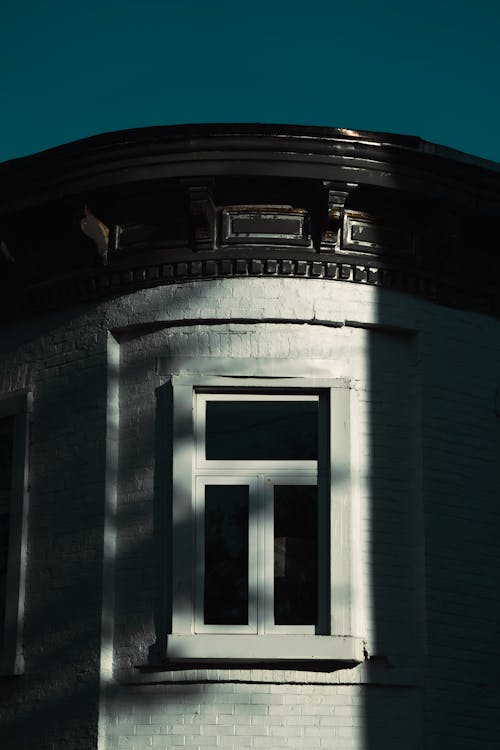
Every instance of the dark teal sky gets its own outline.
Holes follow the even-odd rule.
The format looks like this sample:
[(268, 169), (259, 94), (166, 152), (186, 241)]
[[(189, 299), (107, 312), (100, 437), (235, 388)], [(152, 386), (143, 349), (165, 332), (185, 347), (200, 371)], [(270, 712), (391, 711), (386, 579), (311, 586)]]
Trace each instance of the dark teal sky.
[(141, 0), (61, 1), (4, 0), (0, 14), (1, 41), (0, 48), (0, 160), (21, 156), (93, 134), (133, 127), (194, 122), (257, 122), (311, 124), (410, 134), (500, 162), (500, 2), (496, 0), (439, 0), (414, 3), (391, 0), (340, 2), (336, 0), (253, 0), (249, 2), (221, 0)]

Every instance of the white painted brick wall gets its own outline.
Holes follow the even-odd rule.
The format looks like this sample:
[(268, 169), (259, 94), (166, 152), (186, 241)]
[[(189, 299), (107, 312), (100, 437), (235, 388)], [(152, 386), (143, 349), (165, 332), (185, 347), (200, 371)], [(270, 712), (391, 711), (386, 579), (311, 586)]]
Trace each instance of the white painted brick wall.
[(131, 691), (127, 710), (108, 729), (109, 747), (143, 748), (152, 746), (161, 748), (182, 747), (261, 747), (265, 748), (288, 747), (327, 747), (350, 748), (357, 747), (360, 740), (358, 719), (361, 702), (358, 688), (329, 685), (312, 691), (312, 686), (297, 685), (208, 683), (194, 686), (186, 685), (183, 690), (177, 685), (166, 685), (156, 690), (154, 698), (150, 703), (148, 693)]
[[(480, 315), (439, 308), (416, 298), (354, 284), (295, 279), (228, 279), (149, 289), (99, 305), (44, 315), (8, 328), (0, 338), (0, 386), (3, 393), (31, 385), (34, 391), (30, 540), (25, 627), (26, 674), (17, 681), (0, 682), (0, 747), (44, 750), (93, 748), (97, 738), (98, 663), (104, 510), (107, 331), (132, 325), (214, 318), (301, 320), (301, 325), (265, 324), (177, 327), (121, 338), (121, 387), (122, 404), (118, 548), (116, 570), (116, 666), (144, 663), (153, 633), (152, 601), (157, 562), (152, 553), (153, 433), (154, 388), (165, 379), (168, 367), (191, 368), (191, 357), (296, 359), (306, 372), (353, 376), (357, 386), (360, 454), (359, 495), (361, 504), (359, 594), (370, 653), (389, 659), (390, 666), (330, 673), (225, 670), (166, 673), (160, 685), (111, 684), (102, 716), (102, 747), (212, 747), (319, 748), (369, 750), (495, 747), (498, 701), (495, 663), (498, 658), (497, 572), (499, 568), (498, 511), (500, 421), (495, 413), (495, 390), (500, 388), (500, 344), (498, 322)], [(353, 328), (324, 328), (321, 321), (405, 328), (418, 332), (414, 339)], [(421, 412), (421, 445), (416, 441), (414, 427)], [(412, 468), (421, 448), (422, 478)], [(398, 674), (403, 684), (383, 684), (389, 674)], [(383, 415), (383, 425), (369, 423), (372, 414)], [(419, 496), (425, 513), (422, 536)], [(371, 504), (375, 482), (377, 505)], [(419, 688), (419, 669), (426, 689)]]

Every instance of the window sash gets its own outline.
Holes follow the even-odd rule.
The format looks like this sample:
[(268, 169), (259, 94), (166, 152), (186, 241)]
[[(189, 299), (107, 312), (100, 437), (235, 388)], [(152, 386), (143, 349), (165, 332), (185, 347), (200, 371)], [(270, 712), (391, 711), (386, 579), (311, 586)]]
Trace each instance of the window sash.
[[(208, 474), (196, 476), (195, 501), (195, 597), (194, 628), (195, 633), (248, 633), (257, 634), (281, 633), (314, 634), (317, 630), (319, 624), (299, 625), (276, 625), (274, 619), (274, 485), (302, 485), (316, 486), (318, 482), (317, 473), (299, 475), (278, 473), (271, 475), (260, 474), (246, 475), (236, 473), (229, 475)], [(204, 623), (205, 535), (205, 489), (207, 485), (244, 486), (249, 487), (249, 522), (248, 527), (249, 541), (248, 568), (248, 624), (208, 624)], [(321, 526), (318, 522), (318, 547)], [(325, 596), (325, 592), (318, 592), (318, 600), (320, 593)], [(318, 508), (318, 521), (321, 516)]]
[(193, 408), (194, 412), (195, 452), (195, 467), (198, 472), (209, 469), (219, 471), (233, 469), (237, 466), (244, 466), (245, 472), (252, 469), (271, 470), (278, 468), (285, 471), (294, 472), (315, 471), (317, 464), (317, 460), (246, 460), (210, 460), (205, 458), (206, 436), (206, 407), (208, 401), (229, 401), (284, 402), (288, 401), (303, 402), (307, 401), (319, 403), (319, 395), (310, 393), (298, 394), (270, 393), (268, 388), (266, 393), (257, 391), (252, 393), (245, 393), (240, 390), (228, 388), (225, 392), (212, 392), (208, 393), (196, 392)]
[[(274, 578), (274, 487), (282, 485), (299, 485), (318, 486), (318, 477), (315, 473), (306, 475), (288, 474), (278, 474), (262, 477), (263, 520), (262, 524), (263, 540), (263, 557), (261, 589), (263, 593), (262, 610), (263, 619), (261, 632), (270, 633), (280, 633), (313, 634), (317, 632), (319, 619), (319, 607), (316, 613), (316, 623), (299, 625), (287, 624), (279, 625), (274, 623), (274, 607), (275, 603)], [(317, 591), (318, 600), (327, 594), (323, 591)], [(318, 520), (320, 516), (319, 497), (317, 510)], [(316, 568), (319, 573), (319, 563), (317, 555), (316, 560)], [(319, 541), (320, 526), (318, 522), (318, 545)], [(315, 584), (318, 588), (319, 581)]]
[[(223, 476), (212, 474), (208, 476), (200, 476), (196, 477), (195, 498), (195, 599), (194, 628), (196, 633), (257, 633), (257, 598), (259, 561), (258, 550), (258, 535), (259, 523), (257, 518), (259, 514), (258, 501), (257, 478), (253, 476)], [(205, 553), (205, 489), (206, 485), (248, 486), (249, 490), (248, 549), (248, 624), (205, 624), (204, 619), (204, 595), (205, 571), (204, 567)]]

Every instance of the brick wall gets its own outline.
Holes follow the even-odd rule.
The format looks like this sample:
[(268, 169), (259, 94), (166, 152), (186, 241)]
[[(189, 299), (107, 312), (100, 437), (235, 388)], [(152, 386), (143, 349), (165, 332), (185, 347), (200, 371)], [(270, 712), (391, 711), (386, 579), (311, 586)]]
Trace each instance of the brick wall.
[[(445, 309), (407, 296), (352, 284), (294, 279), (243, 279), (203, 282), (146, 290), (95, 307), (48, 314), (9, 328), (0, 339), (0, 383), (4, 392), (32, 385), (34, 398), (24, 677), (0, 679), (0, 736), (2, 748), (86, 748), (96, 746), (99, 711), (101, 747), (321, 747), (375, 750), (388, 747), (421, 748), (494, 746), (497, 693), (493, 665), (498, 657), (495, 573), (499, 565), (495, 528), (497, 517), (499, 421), (494, 391), (500, 387), (498, 322), (483, 316)], [(171, 373), (192, 372), (201, 360), (208, 367), (240, 360), (279, 360), (293, 375), (351, 376), (356, 390), (356, 439), (359, 449), (356, 495), (359, 508), (357, 571), (358, 616), (372, 661), (355, 669), (332, 672), (249, 670), (165, 671), (141, 685), (133, 666), (144, 663), (155, 636), (158, 566), (152, 507), (154, 488), (154, 389)], [(119, 397), (121, 405), (116, 557), (104, 553), (105, 573), (114, 584), (106, 589), (114, 616), (115, 681), (105, 686), (99, 710), (99, 651), (110, 645), (100, 638), (103, 555), (106, 491), (106, 421), (109, 398), (108, 330), (113, 330), (120, 353)], [(220, 319), (221, 325), (183, 325), (201, 319)]]
[(1, 335), (0, 386), (3, 393), (31, 386), (34, 397), (30, 458), (30, 501), (24, 637), (25, 673), (21, 676), (0, 678), (0, 746), (9, 750), (14, 747), (52, 749), (64, 745), (83, 750), (97, 743), (97, 703), (99, 692), (100, 608), (103, 515), (104, 457), (104, 434), (106, 399), (106, 336), (100, 338), (95, 322), (60, 314), (12, 325)]
[(180, 746), (213, 748), (218, 747), (324, 747), (336, 742), (338, 747), (355, 748), (358, 730), (353, 719), (359, 713), (361, 698), (345, 687), (331, 685), (321, 690), (302, 685), (205, 683), (196, 685), (166, 685), (154, 691), (145, 687), (141, 692), (132, 691), (129, 696), (129, 704), (116, 723), (108, 728), (109, 746), (142, 748), (150, 746), (162, 748)]

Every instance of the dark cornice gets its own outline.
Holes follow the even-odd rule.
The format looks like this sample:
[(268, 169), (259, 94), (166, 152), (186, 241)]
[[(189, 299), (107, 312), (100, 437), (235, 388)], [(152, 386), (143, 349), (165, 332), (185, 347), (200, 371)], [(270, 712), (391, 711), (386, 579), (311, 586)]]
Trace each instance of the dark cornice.
[[(285, 275), (377, 284), (428, 297), (439, 303), (498, 314), (499, 266), (497, 247), (500, 227), (500, 165), (431, 144), (414, 137), (330, 128), (250, 124), (216, 124), (145, 128), (100, 135), (0, 165), (0, 287), (3, 279), (3, 315), (14, 315), (130, 291), (140, 287), (222, 276)], [(246, 238), (232, 227), (261, 227)], [(268, 232), (270, 226), (289, 226), (283, 234)]]
[(29, 156), (0, 164), (0, 213), (93, 189), (147, 180), (198, 175), (245, 174), (353, 181), (399, 189), (410, 189), (429, 196), (451, 198), (458, 203), (465, 200), (469, 206), (472, 195), (491, 199), (496, 212), (500, 213), (500, 164), (471, 156), (426, 142), (417, 137), (320, 127), (247, 124), (215, 124), (155, 127), (127, 130), (95, 136)]

